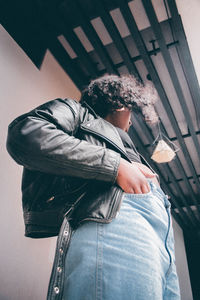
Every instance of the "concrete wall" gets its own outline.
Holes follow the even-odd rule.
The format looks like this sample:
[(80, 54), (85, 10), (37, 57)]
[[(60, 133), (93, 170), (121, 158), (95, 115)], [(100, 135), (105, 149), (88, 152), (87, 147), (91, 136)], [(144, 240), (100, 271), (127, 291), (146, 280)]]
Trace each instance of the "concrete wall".
[(189, 275), (187, 260), (186, 255), (184, 242), (182, 229), (180, 227), (173, 219), (173, 224), (175, 243), (175, 255), (176, 261), (177, 271), (179, 278), (180, 289), (181, 295), (181, 300), (193, 300), (192, 292), (191, 287)]
[(51, 266), (55, 243), (55, 238), (36, 240), (24, 237), (24, 228), (21, 204), (21, 193), (20, 189), (22, 168), (13, 161), (6, 152), (5, 145), (8, 124), (17, 116), (31, 109), (45, 101), (60, 97), (70, 97), (78, 99), (81, 95), (70, 79), (60, 67), (48, 51), (46, 55), (41, 70), (37, 69), (30, 60), (1, 26), (0, 29), (0, 129), (0, 188), (1, 194), (0, 225), (0, 300), (45, 300), (46, 293)]
[[(24, 228), (21, 204), (21, 194), (20, 189), (22, 168), (14, 163), (7, 153), (5, 147), (7, 128), (8, 124), (17, 116), (48, 100), (58, 97), (66, 97), (79, 98), (79, 92), (70, 79), (59, 66), (48, 51), (46, 55), (40, 72), (1, 26), (0, 28), (0, 82), (1, 86), (0, 93), (0, 120), (1, 124), (0, 139), (1, 143), (0, 152), (1, 167), (0, 172), (1, 205), (0, 216), (1, 223), (0, 232), (1, 249), (0, 254), (0, 300), (44, 300), (46, 296), (46, 292), (53, 258), (56, 239), (52, 238), (36, 240), (24, 237)], [(182, 231), (178, 225), (174, 222), (175, 233), (177, 266), (180, 278), (182, 296), (182, 300), (192, 300), (191, 292), (184, 245)]]
[(200, 36), (199, 32), (200, 22), (200, 1), (198, 0), (176, 0), (177, 7), (182, 19), (183, 24), (185, 33), (186, 35), (190, 50), (195, 69), (199, 83), (200, 83), (200, 65), (199, 61), (200, 45)]

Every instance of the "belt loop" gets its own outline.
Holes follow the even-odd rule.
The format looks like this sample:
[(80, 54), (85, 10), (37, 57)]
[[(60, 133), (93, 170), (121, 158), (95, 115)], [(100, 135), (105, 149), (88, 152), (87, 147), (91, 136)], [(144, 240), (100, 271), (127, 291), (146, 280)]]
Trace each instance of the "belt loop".
[(150, 187), (151, 191), (154, 191), (155, 190), (155, 186), (151, 179), (148, 178), (147, 180), (148, 180)]

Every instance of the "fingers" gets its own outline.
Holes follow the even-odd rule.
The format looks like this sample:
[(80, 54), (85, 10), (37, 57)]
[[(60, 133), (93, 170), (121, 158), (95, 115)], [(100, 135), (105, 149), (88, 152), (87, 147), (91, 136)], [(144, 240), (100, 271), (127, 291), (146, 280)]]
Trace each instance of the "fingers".
[(142, 189), (142, 192), (143, 194), (151, 192), (150, 191), (150, 187), (148, 183), (144, 185), (143, 184), (141, 191)]
[(135, 194), (142, 194), (142, 188), (138, 185), (137, 184), (134, 188), (132, 193)]
[[(138, 165), (131, 164), (123, 159), (121, 159), (118, 171), (116, 182), (124, 191), (124, 192), (134, 194), (144, 194), (149, 192), (150, 190), (149, 184), (147, 179), (141, 170), (138, 166)], [(152, 172), (153, 176), (154, 178), (154, 174)]]
[(147, 166), (141, 163), (133, 162), (132, 163), (136, 165), (143, 174), (144, 176), (148, 178), (152, 178), (156, 177), (156, 174), (151, 171)]
[(156, 176), (157, 175), (152, 173), (152, 174), (147, 173), (147, 174), (142, 173), (146, 176), (144, 177), (151, 178), (155, 178)]
[(157, 179), (157, 177), (151, 179), (153, 183), (160, 187), (160, 185)]
[(143, 183), (140, 185), (135, 186), (132, 193), (137, 194), (145, 194), (150, 192), (150, 187), (148, 183), (149, 182), (144, 182), (146, 183)]

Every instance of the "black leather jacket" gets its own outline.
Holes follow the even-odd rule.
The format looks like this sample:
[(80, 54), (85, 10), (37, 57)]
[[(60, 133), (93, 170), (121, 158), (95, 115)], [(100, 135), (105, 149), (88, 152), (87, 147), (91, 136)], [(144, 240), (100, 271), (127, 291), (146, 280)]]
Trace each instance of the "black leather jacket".
[(82, 222), (89, 220), (108, 223), (115, 217), (120, 205), (123, 193), (121, 189), (115, 182), (121, 157), (128, 159), (123, 144), (115, 127), (103, 119), (98, 117), (92, 110), (82, 106), (74, 100), (68, 99), (56, 99), (40, 106), (30, 112), (19, 117), (12, 122), (9, 127), (7, 142), (7, 150), (17, 163), (24, 166), (22, 185), (22, 198), (25, 227), (25, 236), (32, 237), (47, 237), (57, 235), (59, 231), (64, 215), (66, 215), (72, 227), (75, 228)]

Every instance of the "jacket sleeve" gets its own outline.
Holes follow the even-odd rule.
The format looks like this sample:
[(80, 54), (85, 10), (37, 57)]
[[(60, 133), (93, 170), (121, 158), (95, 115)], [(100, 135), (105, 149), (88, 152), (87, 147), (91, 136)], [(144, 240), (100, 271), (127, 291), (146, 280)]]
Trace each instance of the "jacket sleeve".
[(92, 144), (86, 141), (78, 139), (74, 136), (86, 114), (90, 114), (80, 104), (73, 100), (66, 101), (57, 99), (42, 105), (29, 113), (19, 117), (11, 123), (8, 130), (7, 145), (7, 149), (9, 153), (17, 163), (29, 169), (59, 175), (73, 176), (88, 179), (95, 179), (114, 183), (116, 179), (121, 155), (113, 151), (102, 146)]

